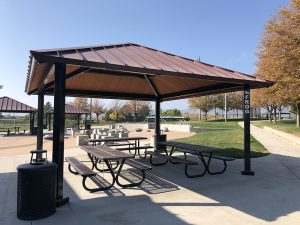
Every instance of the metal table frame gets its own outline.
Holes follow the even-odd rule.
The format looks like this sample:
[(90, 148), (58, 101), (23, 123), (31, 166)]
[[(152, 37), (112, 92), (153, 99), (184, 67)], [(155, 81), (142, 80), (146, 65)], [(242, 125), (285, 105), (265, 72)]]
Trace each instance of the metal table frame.
[[(81, 149), (87, 152), (88, 156), (91, 161), (92, 165), (92, 170), (95, 169), (100, 172), (109, 172), (112, 178), (112, 182), (107, 186), (96, 188), (88, 188), (85, 183), (87, 177), (84, 177), (82, 182), (85, 189), (92, 192), (107, 190), (114, 186), (115, 182), (119, 186), (123, 188), (134, 187), (139, 185), (144, 181), (145, 177), (145, 173), (142, 169), (141, 171), (142, 173), (142, 177), (141, 181), (128, 183), (129, 184), (122, 184), (119, 180), (120, 175), (122, 171), (123, 166), (126, 161), (126, 160), (134, 158), (134, 156), (114, 149), (106, 146), (81, 146)], [(102, 162), (103, 161), (107, 167), (107, 169), (98, 169), (97, 164)], [(111, 156), (106, 156), (102, 154), (101, 153), (101, 152), (105, 152), (105, 154), (111, 154)], [(112, 161), (113, 161), (117, 162), (115, 166), (113, 166)]]
[[(169, 162), (175, 164), (176, 164), (176, 162), (172, 162), (171, 157), (176, 151), (183, 152), (185, 160), (187, 158), (187, 154), (192, 154), (198, 156), (204, 167), (203, 172), (202, 172), (198, 174), (190, 174), (188, 171), (189, 166), (193, 166), (186, 164), (185, 167), (185, 173), (187, 177), (192, 178), (200, 177), (205, 176), (206, 172), (210, 174), (210, 175), (214, 175), (222, 173), (226, 170), (226, 165), (225, 163), (225, 167), (222, 172), (211, 172), (209, 168), (210, 163), (214, 153), (214, 152), (218, 151), (216, 149), (200, 146), (189, 144), (182, 143), (178, 142), (169, 141), (165, 142), (158, 142), (158, 144), (164, 147), (163, 151), (166, 155), (165, 162), (157, 164), (156, 165), (164, 165)], [(171, 147), (171, 149), (169, 153), (168, 154), (167, 147)], [(208, 161), (205, 160), (204, 157), (208, 157)], [(151, 162), (154, 166), (155, 164), (156, 163)]]

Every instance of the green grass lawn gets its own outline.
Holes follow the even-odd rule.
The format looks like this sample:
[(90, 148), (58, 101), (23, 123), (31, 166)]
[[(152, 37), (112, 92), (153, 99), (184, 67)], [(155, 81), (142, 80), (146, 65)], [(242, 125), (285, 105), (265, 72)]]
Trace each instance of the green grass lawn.
[(258, 121), (252, 122), (252, 124), (257, 126), (263, 128), (263, 126), (267, 126), (272, 128), (275, 129), (292, 134), (297, 136), (300, 137), (300, 128), (297, 128), (296, 125), (296, 120), (287, 120), (277, 121), (277, 122), (275, 125), (273, 122), (269, 122), (269, 121), (264, 120), (262, 121)]
[[(208, 121), (204, 122), (190, 122), (195, 127), (202, 128), (209, 128), (208, 130), (202, 131), (198, 131), (194, 136), (187, 138), (177, 139), (176, 141), (207, 146), (219, 148), (223, 149), (219, 154), (225, 156), (236, 158), (243, 158), (244, 137), (243, 130), (236, 122), (228, 122)], [(255, 138), (251, 136), (251, 154), (252, 158), (265, 156), (269, 154), (269, 153)]]

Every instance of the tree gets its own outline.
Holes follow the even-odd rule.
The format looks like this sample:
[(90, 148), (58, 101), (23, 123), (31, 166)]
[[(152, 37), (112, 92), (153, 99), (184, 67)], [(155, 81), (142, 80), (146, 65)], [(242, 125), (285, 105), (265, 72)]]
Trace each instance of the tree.
[(212, 105), (214, 109), (215, 118), (216, 120), (217, 114), (217, 109), (225, 110), (224, 109), (224, 94), (219, 94), (217, 95), (212, 95)]
[(99, 123), (99, 116), (105, 112), (105, 105), (98, 99), (93, 99), (92, 110), (92, 112), (96, 114), (98, 125)]
[(122, 106), (123, 106), (122, 102), (119, 100), (114, 100), (111, 107), (112, 111), (116, 116), (116, 119), (114, 120), (119, 121), (119, 119), (124, 117), (121, 110), (122, 110)]
[(46, 102), (46, 104), (44, 106), (44, 113), (45, 113), (53, 111), (53, 108), (51, 103), (50, 102)]
[(72, 103), (71, 104), (75, 106), (77, 108), (85, 111), (89, 111), (90, 109), (90, 104), (88, 103), (88, 99), (86, 98), (76, 97)]
[(175, 108), (176, 109), (169, 109), (163, 112), (162, 111), (162, 116), (165, 116), (178, 117), (182, 116), (182, 114), (180, 110)]
[(138, 116), (141, 116), (143, 119), (150, 114), (151, 109), (151, 105), (147, 102), (134, 100), (129, 100), (131, 101), (127, 101), (126, 104), (124, 104), (122, 108), (122, 112), (126, 114), (128, 116), (133, 116), (135, 123), (138, 119)]
[(189, 108), (198, 110), (198, 120), (199, 122), (202, 118), (201, 117), (201, 108), (202, 108), (200, 99), (199, 97), (196, 97), (188, 99)]
[(274, 108), (276, 107), (274, 99), (272, 93), (272, 89), (257, 89), (251, 91), (251, 103), (252, 107), (261, 107), (267, 110), (268, 114), (268, 118), (270, 122), (272, 121), (272, 117)]
[(300, 127), (300, 59), (300, 0), (292, 0), (289, 6), (280, 9), (278, 13), (269, 20), (265, 27), (265, 32), (262, 38), (259, 48), (258, 53), (257, 72), (256, 76), (272, 80), (276, 82), (270, 89), (269, 91), (275, 100), (280, 96), (282, 101), (286, 104), (295, 104), (297, 107), (297, 126)]
[(229, 109), (234, 111), (235, 109), (236, 113), (237, 119), (239, 115), (238, 112), (238, 111), (243, 109), (243, 96), (241, 92), (234, 92), (232, 93), (227, 94), (227, 102), (228, 102), (227, 104)]
[(205, 116), (205, 120), (207, 120), (207, 114), (213, 107), (213, 97), (211, 96), (202, 96), (200, 97), (196, 97), (188, 99), (190, 108), (201, 110), (204, 112)]

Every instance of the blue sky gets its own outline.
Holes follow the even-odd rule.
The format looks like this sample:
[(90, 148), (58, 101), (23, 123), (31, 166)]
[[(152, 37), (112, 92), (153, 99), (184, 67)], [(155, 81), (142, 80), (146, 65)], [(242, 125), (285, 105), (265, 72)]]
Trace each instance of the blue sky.
[[(25, 81), (27, 73), (29, 50), (36, 49), (53, 48), (115, 43), (132, 42), (159, 49), (194, 59), (201, 58), (202, 61), (251, 74), (255, 72), (256, 52), (260, 37), (263, 32), (266, 21), (277, 11), (279, 7), (288, 5), (289, 0), (250, 0), (246, 1), (238, 0), (192, 0), (188, 1), (170, 0), (160, 1), (156, 0), (148, 1), (144, 0), (110, 1), (71, 1), (54, 0), (48, 1), (28, 0), (24, 1), (8, 0), (0, 0), (0, 26), (1, 30), (0, 41), (0, 84), (4, 84), (4, 89), (0, 90), (0, 96), (6, 95), (36, 107), (37, 103), (37, 96), (28, 96), (24, 91)], [(163, 108), (173, 108), (188, 109), (187, 100), (181, 100), (164, 103)], [(53, 100), (50, 96), (44, 101)]]

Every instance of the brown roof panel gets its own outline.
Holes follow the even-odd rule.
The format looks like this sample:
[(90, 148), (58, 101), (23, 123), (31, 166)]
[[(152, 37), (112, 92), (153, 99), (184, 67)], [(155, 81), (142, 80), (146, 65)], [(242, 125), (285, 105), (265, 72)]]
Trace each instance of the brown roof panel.
[[(211, 87), (210, 94), (231, 91), (242, 90), (244, 84), (249, 84), (251, 88), (270, 87), (274, 83), (239, 72), (205, 63), (179, 56), (162, 51), (132, 43), (97, 46), (79, 47), (59, 49), (43, 50), (31, 51), (29, 70), (26, 85), (26, 92), (29, 94), (36, 94), (43, 86), (45, 74), (54, 63), (63, 63), (67, 65), (66, 96), (80, 96), (80, 92), (87, 96), (99, 97), (103, 96), (122, 97), (131, 96), (132, 98), (136, 95), (149, 100), (155, 99), (156, 95), (145, 78), (145, 75), (149, 76), (155, 85), (159, 95), (162, 100), (171, 100), (170, 96), (180, 98), (192, 95), (182, 94), (189, 92), (196, 95), (207, 92)], [(48, 78), (46, 85), (48, 89), (44, 94), (49, 94), (53, 93), (53, 85), (54, 75), (46, 77)], [(84, 71), (71, 76), (71, 73), (79, 69)]]
[(0, 112), (13, 112), (18, 113), (18, 112), (22, 113), (26, 113), (26, 112), (30, 113), (31, 112), (35, 112), (36, 110), (36, 109), (32, 107), (18, 101), (13, 99), (6, 96), (0, 98)]

